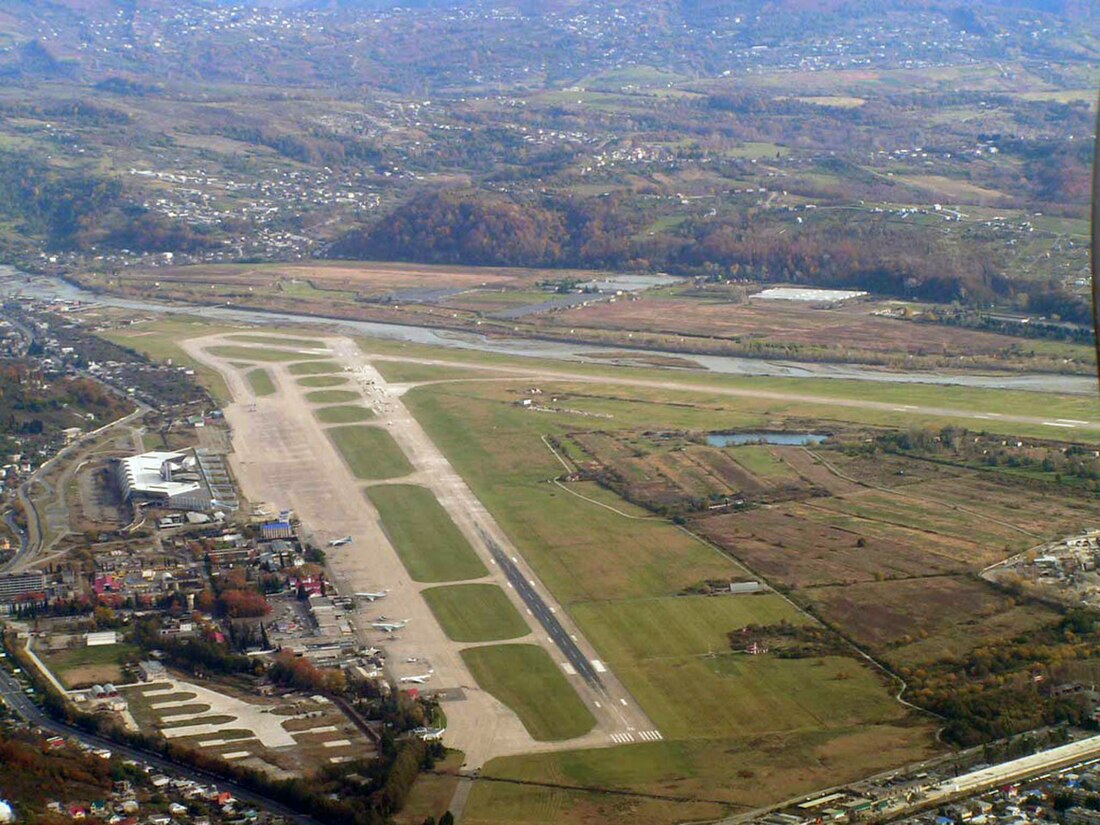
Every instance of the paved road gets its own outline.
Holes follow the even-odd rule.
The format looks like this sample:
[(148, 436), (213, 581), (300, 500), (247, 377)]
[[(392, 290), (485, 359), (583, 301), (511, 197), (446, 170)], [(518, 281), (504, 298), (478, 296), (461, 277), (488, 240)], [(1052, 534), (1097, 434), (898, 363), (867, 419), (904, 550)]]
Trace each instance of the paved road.
[(296, 812), (285, 805), (207, 771), (178, 764), (156, 754), (121, 744), (55, 720), (48, 716), (25, 695), (19, 682), (5, 670), (0, 667), (0, 699), (18, 716), (52, 734), (74, 738), (93, 748), (105, 748), (119, 755), (151, 766), (168, 774), (179, 776), (206, 784), (213, 784), (220, 790), (227, 791), (239, 800), (264, 809), (301, 825), (318, 825), (318, 821), (307, 815)]
[[(50, 542), (44, 542), (45, 531), (42, 514), (36, 501), (29, 491), (33, 485), (40, 484), (49, 489), (64, 503), (64, 485), (51, 485), (45, 479), (54, 466), (76, 456), (80, 450), (90, 445), (97, 437), (114, 428), (127, 425), (136, 420), (140, 420), (152, 408), (141, 402), (129, 397), (130, 402), (136, 404), (135, 410), (128, 414), (82, 435), (43, 463), (19, 489), (18, 495), (27, 515), (28, 530), (23, 534), (20, 549), (12, 558), (0, 566), (0, 572), (18, 572), (44, 560), (40, 556), (51, 549), (62, 536), (57, 534)], [(118, 388), (94, 378), (100, 384), (115, 393), (120, 394)]]
[(563, 627), (554, 612), (526, 579), (512, 560), (503, 552), (498, 543), (479, 526), (478, 529), (496, 562), (516, 591), (579, 675), (592, 687), (602, 693), (607, 691), (594, 667)]

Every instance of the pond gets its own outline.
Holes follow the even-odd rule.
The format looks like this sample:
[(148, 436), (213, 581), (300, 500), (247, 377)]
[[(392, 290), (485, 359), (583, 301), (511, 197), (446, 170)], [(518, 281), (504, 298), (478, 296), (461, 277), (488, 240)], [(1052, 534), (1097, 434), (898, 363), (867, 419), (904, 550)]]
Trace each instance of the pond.
[(763, 443), (775, 445), (793, 446), (814, 445), (826, 441), (829, 435), (816, 433), (746, 432), (748, 433), (724, 433), (707, 435), (707, 445), (721, 447)]

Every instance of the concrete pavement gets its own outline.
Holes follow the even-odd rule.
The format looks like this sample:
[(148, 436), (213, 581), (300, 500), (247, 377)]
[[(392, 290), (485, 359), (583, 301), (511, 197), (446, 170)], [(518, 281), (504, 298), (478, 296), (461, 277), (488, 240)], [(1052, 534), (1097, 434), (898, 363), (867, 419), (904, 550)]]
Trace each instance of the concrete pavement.
[[(394, 678), (424, 673), (426, 663), (433, 669), (430, 681), (420, 689), (444, 692), (450, 699), (443, 704), (448, 718), (447, 744), (466, 752), (466, 769), (475, 769), (494, 756), (655, 740), (661, 736), (613, 674), (605, 670), (593, 684), (585, 679), (541, 623), (519, 641), (543, 645), (599, 720), (596, 728), (587, 735), (562, 742), (543, 742), (533, 739), (510, 709), (479, 687), (466, 668), (459, 651), (468, 646), (447, 639), (419, 592), (427, 586), (412, 581), (382, 528), (378, 515), (363, 492), (365, 484), (354, 477), (313, 412), (317, 406), (304, 398), (311, 388), (301, 388), (284, 363), (265, 363), (276, 384), (276, 394), (256, 397), (241, 370), (208, 350), (219, 345), (243, 346), (243, 342), (220, 335), (186, 341), (183, 345), (193, 357), (222, 373), (235, 401), (224, 410), (233, 434), (233, 466), (247, 499), (293, 509), (323, 547), (330, 539), (353, 535), (354, 543), (328, 550), (330, 571), (342, 593), (389, 588), (387, 599), (369, 606), (357, 622), (364, 641), (386, 649)], [(354, 387), (379, 415), (370, 425), (387, 428), (409, 459), (415, 472), (404, 480), (428, 486), (491, 571), (483, 580), (498, 583), (525, 616), (529, 606), (493, 558), (493, 545), (508, 555), (534, 595), (551, 611), (570, 640), (590, 664), (597, 656), (550, 593), (541, 584), (495, 521), (378, 373), (352, 340), (326, 337), (324, 357), (338, 362), (357, 379)], [(369, 630), (371, 620), (384, 611), (389, 620), (409, 620), (407, 627), (389, 634)]]

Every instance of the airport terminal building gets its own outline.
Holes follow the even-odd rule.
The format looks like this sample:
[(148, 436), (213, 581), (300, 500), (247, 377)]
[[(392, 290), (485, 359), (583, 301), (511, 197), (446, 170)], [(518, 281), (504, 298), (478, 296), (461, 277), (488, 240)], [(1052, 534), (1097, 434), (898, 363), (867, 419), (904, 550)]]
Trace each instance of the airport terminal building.
[(116, 477), (123, 498), (132, 503), (147, 503), (167, 509), (202, 511), (214, 509), (237, 509), (238, 499), (222, 457), (201, 449), (169, 452), (154, 451), (119, 459), (116, 468)]

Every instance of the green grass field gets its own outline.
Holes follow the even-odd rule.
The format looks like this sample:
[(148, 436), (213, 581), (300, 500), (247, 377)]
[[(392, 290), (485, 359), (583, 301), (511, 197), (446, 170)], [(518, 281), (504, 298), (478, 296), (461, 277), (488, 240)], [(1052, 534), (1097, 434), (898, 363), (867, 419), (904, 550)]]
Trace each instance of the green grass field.
[(389, 433), (376, 427), (350, 425), (330, 428), (328, 434), (356, 477), (361, 479), (378, 480), (394, 478), (409, 474), (413, 469), (407, 458)]
[(720, 653), (729, 649), (727, 632), (753, 624), (775, 624), (784, 621), (800, 625), (809, 620), (778, 595), (764, 593), (738, 596), (693, 596), (584, 603), (575, 605), (570, 611), (576, 621), (584, 626), (586, 636), (608, 660), (636, 660)]
[(460, 751), (448, 750), (446, 757), (436, 764), (432, 773), (421, 772), (417, 777), (404, 807), (393, 818), (395, 825), (422, 825), (428, 819), (436, 819), (448, 810), (459, 781), (458, 772), (464, 760), (464, 754)]
[(797, 475), (792, 468), (775, 455), (772, 449), (764, 445), (746, 445), (728, 449), (729, 455), (736, 461), (752, 473), (760, 478), (781, 480), (786, 479), (793, 480), (797, 479)]
[(368, 489), (366, 495), (379, 512), (384, 528), (413, 580), (423, 582), (450, 582), (483, 577), (489, 572), (430, 490), (414, 485), (380, 485)]
[(374, 418), (374, 412), (368, 408), (348, 405), (349, 406), (335, 406), (322, 408), (315, 411), (316, 416), (320, 422), (328, 424), (344, 424), (362, 422)]
[[(411, 390), (403, 400), (522, 552), (557, 598), (567, 604), (578, 601), (669, 595), (709, 578), (721, 578), (744, 572), (733, 561), (664, 521), (626, 518), (545, 482), (561, 474), (562, 466), (541, 440), (541, 435), (563, 433), (568, 425), (590, 427), (592, 419), (579, 416), (534, 415), (515, 406), (500, 385), (464, 384), (455, 386), (437, 385)], [(631, 406), (619, 404), (615, 413), (630, 420)], [(710, 421), (722, 420), (710, 411)], [(569, 406), (581, 406), (571, 398)], [(617, 418), (615, 425), (627, 426)]]
[(342, 367), (338, 363), (331, 361), (313, 361), (311, 362), (295, 363), (288, 365), (288, 371), (292, 374), (298, 376), (316, 375), (343, 372)]
[(228, 345), (211, 347), (207, 350), (212, 354), (220, 358), (239, 359), (262, 362), (284, 362), (318, 358), (323, 356), (312, 354), (308, 354), (290, 351), (283, 351), (258, 347)]
[[(880, 770), (882, 765), (898, 765), (932, 756), (932, 739), (927, 725), (865, 725), (856, 727), (669, 742), (642, 743), (608, 749), (569, 750), (490, 760), (481, 775), (535, 783), (554, 777), (558, 783), (581, 788), (631, 790), (663, 797), (728, 801), (736, 812), (811, 793), (824, 787), (853, 781)], [(578, 825), (622, 820), (624, 800), (601, 793), (482, 781), (474, 784), (462, 821), (482, 825), (551, 822)], [(720, 805), (632, 798), (629, 802), (630, 821), (657, 823), (713, 820), (720, 817)]]
[[(807, 620), (778, 596), (692, 597), (677, 594), (704, 580), (743, 577), (746, 571), (729, 558), (658, 519), (654, 519), (605, 490), (577, 489), (635, 518), (624, 517), (545, 483), (563, 470), (541, 437), (594, 427), (591, 417), (571, 414), (533, 415), (516, 407), (508, 384), (468, 383), (417, 388), (405, 395), (405, 403), (479, 496), (667, 740), (594, 753), (567, 753), (497, 761), (502, 771), (524, 773), (533, 765), (581, 784), (640, 787), (660, 794), (675, 786), (709, 799), (711, 786), (727, 787), (761, 803), (782, 798), (776, 788), (807, 790), (830, 783), (839, 766), (886, 767), (924, 753), (931, 740), (928, 725), (909, 720), (876, 674), (855, 659), (832, 657), (786, 660), (733, 653), (726, 633), (749, 624)], [(562, 406), (604, 416), (596, 426), (613, 430), (655, 426), (695, 430), (764, 426), (787, 406), (796, 415), (798, 404), (616, 386), (539, 382), (545, 394), (558, 394)], [(529, 811), (562, 804), (560, 821), (588, 822), (594, 798), (583, 796), (568, 800), (528, 789), (531, 805), (516, 821), (525, 821)], [(510, 810), (498, 797), (511, 789), (475, 789), (466, 819), (479, 823), (480, 812)], [(763, 762), (777, 786), (762, 788), (729, 766), (734, 751), (744, 772)], [(834, 760), (828, 769), (818, 759)]]
[(542, 647), (523, 644), (508, 644), (464, 649), (462, 656), (478, 684), (515, 712), (534, 739), (541, 741), (565, 740), (583, 735), (594, 727), (596, 720), (580, 699), (559, 668)]
[(423, 590), (422, 595), (446, 634), (454, 641), (465, 642), (499, 641), (518, 638), (529, 633), (530, 628), (499, 586), (485, 583), (474, 583), (437, 587)]
[(117, 644), (90, 647), (84, 646), (63, 650), (49, 654), (39, 651), (38, 655), (59, 680), (69, 687), (108, 682), (120, 683), (122, 675), (122, 666), (130, 662), (136, 661), (140, 652), (135, 646), (128, 644)]
[(234, 328), (216, 325), (197, 319), (185, 317), (176, 317), (98, 333), (100, 337), (120, 345), (134, 349), (154, 361), (162, 362), (171, 359), (174, 364), (194, 369), (199, 382), (208, 389), (219, 403), (225, 404), (232, 400), (227, 385), (219, 372), (197, 361), (180, 347), (180, 341), (227, 331)]
[(348, 383), (348, 378), (340, 375), (319, 375), (296, 379), (300, 386), (311, 388), (318, 388), (340, 386)]
[[(687, 597), (577, 605), (570, 610), (583, 631), (667, 738), (684, 738), (724, 736), (899, 721), (905, 714), (872, 671), (856, 659), (836, 657), (785, 659), (732, 652), (727, 633), (750, 624), (799, 623), (808, 620), (776, 595), (713, 597)], [(690, 686), (691, 702), (684, 702), (683, 686)]]
[(260, 396), (267, 396), (276, 393), (276, 388), (269, 372), (263, 368), (257, 368), (247, 372), (246, 377), (255, 395)]
[[(1082, 426), (1069, 430), (987, 418), (957, 417), (945, 413), (917, 414), (901, 406), (914, 405), (972, 413), (1020, 414), (1051, 420), (1056, 418), (1095, 420), (1095, 410), (1088, 396), (914, 383), (898, 383), (825, 378), (795, 378), (751, 377), (621, 366), (612, 368), (540, 358), (518, 358), (496, 353), (455, 350), (411, 344), (398, 344), (372, 339), (360, 339), (365, 350), (398, 356), (431, 358), (471, 367), (499, 366), (575, 374), (606, 379), (606, 390), (624, 398), (637, 398), (654, 402), (704, 404), (732, 412), (735, 408), (748, 413), (768, 411), (798, 415), (804, 420), (812, 418), (905, 428), (943, 425), (951, 423), (994, 432), (1033, 437), (1066, 437), (1069, 432), (1076, 441), (1100, 442), (1100, 430)], [(723, 389), (795, 394), (793, 399), (761, 399), (720, 394)], [(669, 384), (670, 388), (632, 387), (620, 381), (654, 380)], [(897, 405), (899, 409), (853, 407), (844, 403), (852, 400)]]
[(347, 403), (361, 399), (361, 395), (357, 391), (343, 390), (319, 390), (307, 393), (305, 397), (310, 402), (316, 404)]
[(234, 340), (292, 348), (309, 349), (320, 349), (325, 347), (324, 343), (320, 340), (257, 334), (242, 333), (228, 336)]
[(410, 383), (470, 378), (491, 375), (491, 373), (465, 368), (461, 366), (446, 366), (426, 365), (396, 361), (376, 360), (371, 363), (379, 372), (388, 383)]

